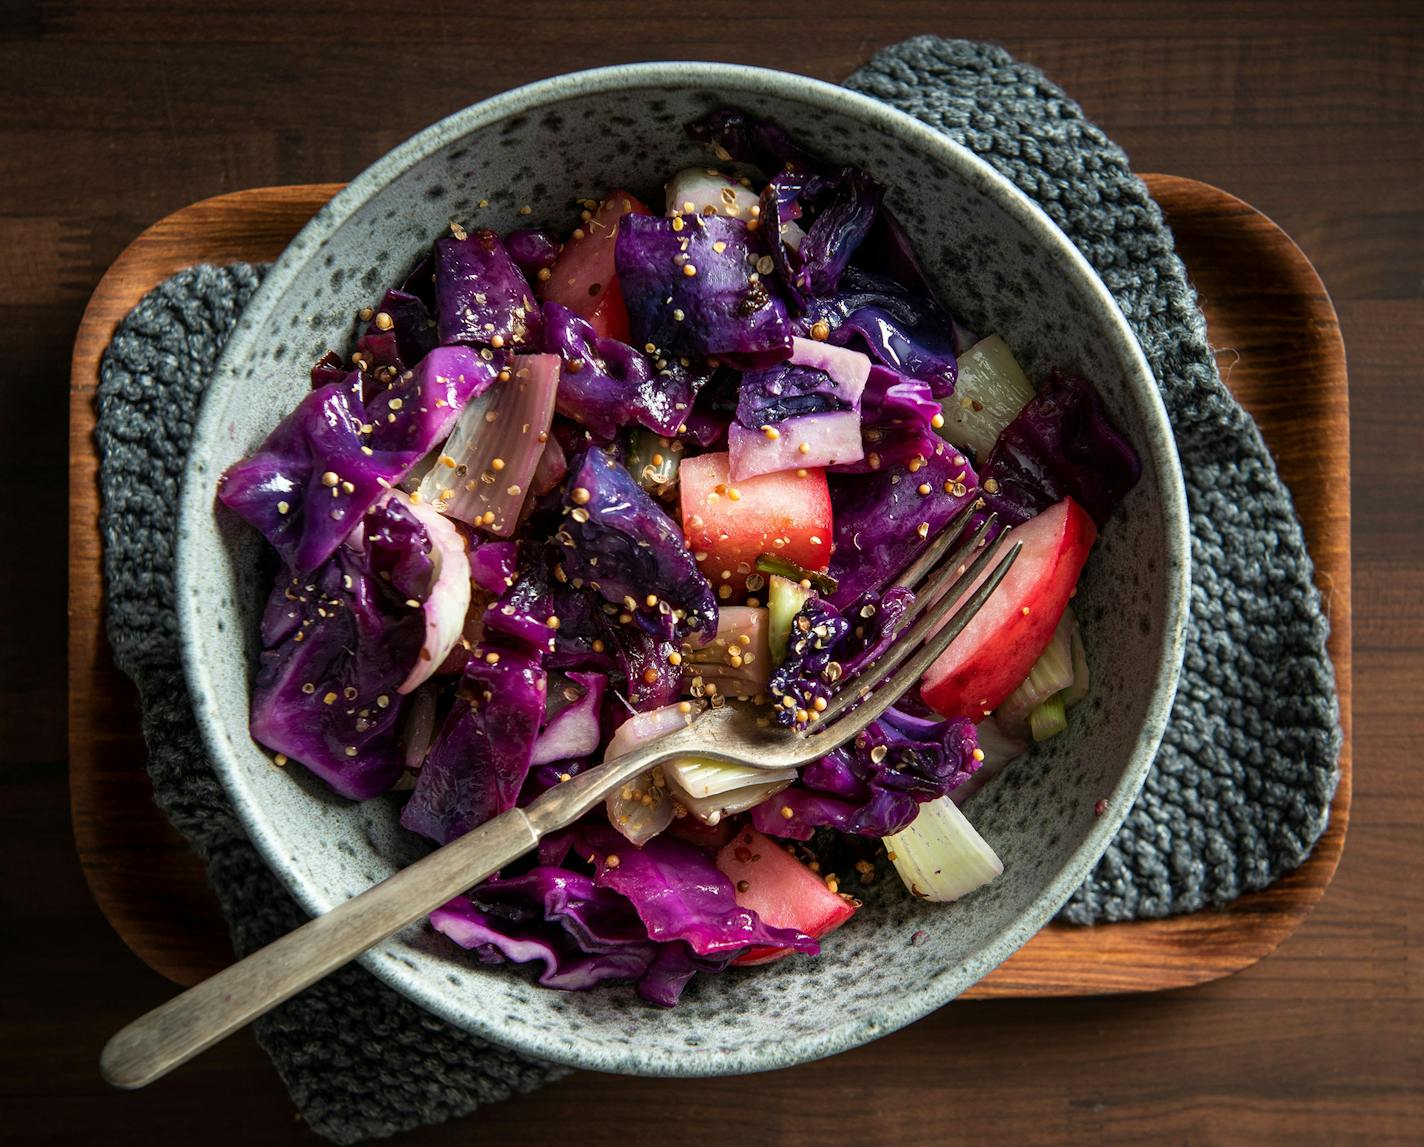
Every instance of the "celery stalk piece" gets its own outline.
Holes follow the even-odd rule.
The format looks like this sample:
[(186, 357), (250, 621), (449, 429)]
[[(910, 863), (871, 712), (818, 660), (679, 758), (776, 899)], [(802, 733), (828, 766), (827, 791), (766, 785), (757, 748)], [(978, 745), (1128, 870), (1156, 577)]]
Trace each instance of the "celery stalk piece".
[(1002, 861), (948, 796), (921, 805), (915, 820), (899, 833), (883, 838), (887, 853), (905, 885), (915, 897), (937, 902), (949, 902), (959, 899), (1003, 873)]
[(999, 335), (990, 335), (975, 344), (958, 358), (958, 373), (954, 391), (942, 404), (943, 426), (940, 433), (957, 447), (971, 451), (980, 463), (985, 459), (1003, 430), (1033, 397), (1035, 390), (1022, 371), (1004, 340)]
[(1080, 628), (1075, 618), (1071, 618), (1071, 609), (1068, 614), (1071, 620), (1070, 633), (1070, 643), (1073, 672), (1073, 682), (1062, 692), (1062, 698), (1065, 708), (1071, 708), (1085, 697), (1089, 689), (1090, 681), (1085, 649)]
[(777, 574), (769, 576), (767, 597), (769, 618), (768, 641), (773, 664), (779, 664), (785, 655), (791, 624), (814, 591), (810, 589), (803, 589), (799, 583)]
[(1038, 705), (1028, 714), (1028, 722), (1031, 733), (1035, 742), (1041, 742), (1062, 732), (1067, 726), (1066, 715), (1062, 693), (1052, 696)]

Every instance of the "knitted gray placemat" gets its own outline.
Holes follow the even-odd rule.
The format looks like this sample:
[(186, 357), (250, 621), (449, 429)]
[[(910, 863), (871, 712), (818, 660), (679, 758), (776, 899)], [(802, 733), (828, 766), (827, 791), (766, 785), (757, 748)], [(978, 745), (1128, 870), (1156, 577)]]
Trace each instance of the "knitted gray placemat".
[[(1134, 327), (1161, 386), (1187, 479), (1193, 541), (1192, 613), (1183, 676), (1168, 732), (1141, 797), (1104, 859), (1062, 913), (1074, 923), (1156, 917), (1225, 902), (1300, 864), (1323, 829), (1335, 781), (1340, 736), (1327, 634), (1298, 520), (1256, 428), (1218, 379), (1200, 313), (1159, 211), (1119, 150), (1043, 75), (995, 46), (922, 37), (885, 50), (850, 78), (847, 85), (906, 111), (976, 151), (1038, 201), (1092, 262)], [(241, 955), (298, 926), (306, 918), (249, 842), (207, 760), (193, 719), (180, 666), (173, 602), (172, 518), (196, 412), (221, 347), (265, 269), (237, 265), (190, 268), (151, 291), (119, 327), (101, 366), (97, 424), (109, 637), (118, 666), (139, 685), (151, 776), (159, 805), (204, 858)], [(350, 1143), (445, 1119), (532, 1088), (566, 1073), (451, 1028), (352, 965), (257, 1022), (257, 1034), (310, 1127), (337, 1143)]]

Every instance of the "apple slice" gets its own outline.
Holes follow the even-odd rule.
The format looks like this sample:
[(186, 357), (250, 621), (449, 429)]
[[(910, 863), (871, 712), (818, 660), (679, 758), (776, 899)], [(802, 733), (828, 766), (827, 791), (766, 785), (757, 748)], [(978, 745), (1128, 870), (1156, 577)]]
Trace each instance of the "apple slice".
[(1072, 594), (1097, 532), (1090, 516), (1069, 497), (1008, 532), (1007, 544), (1018, 542), (1024, 549), (993, 595), (964, 630), (926, 672), (921, 683), (921, 697), (935, 711), (946, 717), (965, 716), (977, 721), (1004, 701), (1027, 675), (1051, 639)]
[[(775, 927), (794, 928), (818, 939), (847, 921), (855, 909), (837, 893), (830, 891), (822, 880), (781, 845), (747, 826), (717, 853), (715, 865), (734, 882), (737, 905), (755, 911), (762, 921)], [(790, 948), (752, 947), (731, 962), (742, 966), (769, 963), (792, 952)]]

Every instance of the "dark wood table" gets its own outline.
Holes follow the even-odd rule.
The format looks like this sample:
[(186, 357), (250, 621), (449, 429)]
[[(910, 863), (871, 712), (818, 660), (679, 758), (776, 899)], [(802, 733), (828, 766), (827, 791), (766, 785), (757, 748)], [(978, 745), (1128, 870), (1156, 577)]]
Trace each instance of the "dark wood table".
[(99, 1082), (94, 1061), (106, 1035), (171, 991), (120, 943), (94, 907), (73, 854), (65, 773), (63, 482), (69, 349), (83, 306), (104, 268), (147, 223), (195, 199), (246, 186), (344, 180), (425, 123), (501, 89), (559, 71), (638, 59), (707, 58), (786, 67), (838, 80), (884, 44), (921, 32), (997, 39), (1065, 85), (1145, 170), (1172, 171), (1226, 187), (1282, 223), (1315, 262), (1335, 298), (1350, 355), (1355, 497), (1355, 796), (1346, 855), (1325, 901), (1275, 955), (1236, 977), (1185, 991), (1114, 998), (960, 1003), (866, 1049), (775, 1076), (696, 1082), (613, 1079), (587, 1074), (459, 1124), (405, 1139), (425, 1143), (565, 1142), (625, 1146), (690, 1137), (785, 1144), (1124, 1142), (1409, 1142), (1424, 1129), (1423, 790), (1418, 743), (1424, 732), (1424, 408), (1424, 15), (1418, 3), (988, 3), (640, 4), (560, 5), (389, 5), (4, 3), (0, 16), (0, 383), (5, 389), (0, 536), (6, 538), (0, 669), (0, 1135), (19, 1143), (313, 1142), (251, 1038), (239, 1037), (148, 1092), (119, 1096)]

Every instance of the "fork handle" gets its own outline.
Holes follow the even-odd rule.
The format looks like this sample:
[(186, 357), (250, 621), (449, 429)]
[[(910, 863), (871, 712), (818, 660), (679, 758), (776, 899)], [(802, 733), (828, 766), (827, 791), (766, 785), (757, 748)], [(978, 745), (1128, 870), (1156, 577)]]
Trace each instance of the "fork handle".
[(179, 995), (124, 1027), (109, 1040), (100, 1056), (101, 1075), (111, 1084), (124, 1089), (138, 1089), (156, 1080), (457, 895), (464, 892), (533, 848), (545, 834), (572, 823), (613, 789), (676, 753), (670, 741), (646, 746), (586, 772), (554, 788), (527, 808), (505, 812)]

